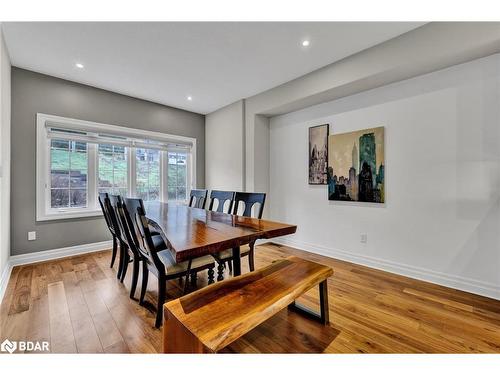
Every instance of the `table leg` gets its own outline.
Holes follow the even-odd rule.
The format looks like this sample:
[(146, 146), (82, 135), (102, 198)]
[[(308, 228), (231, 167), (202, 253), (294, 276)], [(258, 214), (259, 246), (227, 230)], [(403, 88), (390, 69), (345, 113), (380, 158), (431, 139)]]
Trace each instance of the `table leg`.
[(241, 275), (241, 261), (240, 252), (240, 248), (239, 246), (232, 249), (233, 265), (233, 277)]

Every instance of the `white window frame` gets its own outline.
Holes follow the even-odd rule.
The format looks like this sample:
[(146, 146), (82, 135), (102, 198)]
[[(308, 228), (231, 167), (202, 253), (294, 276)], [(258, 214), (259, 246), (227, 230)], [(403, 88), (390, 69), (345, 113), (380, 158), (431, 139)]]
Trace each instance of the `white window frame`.
[[(144, 139), (150, 139), (164, 142), (186, 144), (190, 146), (190, 152), (188, 152), (188, 173), (187, 190), (193, 189), (196, 185), (196, 138), (187, 137), (120, 126), (62, 117), (40, 113), (37, 113), (36, 126), (36, 213), (36, 221), (43, 221), (102, 216), (102, 212), (97, 202), (98, 155), (96, 143), (88, 143), (87, 206), (86, 208), (65, 208), (55, 209), (50, 207), (50, 139), (47, 135), (46, 123), (54, 123), (59, 124), (66, 129), (71, 129), (90, 132), (115, 134)], [(168, 202), (168, 169), (167, 150), (160, 150), (160, 201)], [(128, 190), (130, 196), (135, 196), (136, 176), (136, 147), (127, 147), (128, 167)]]

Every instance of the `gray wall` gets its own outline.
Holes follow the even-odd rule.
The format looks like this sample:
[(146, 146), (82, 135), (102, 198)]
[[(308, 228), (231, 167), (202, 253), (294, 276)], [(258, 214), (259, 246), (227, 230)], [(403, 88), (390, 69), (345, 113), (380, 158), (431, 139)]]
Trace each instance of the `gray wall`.
[[(101, 217), (39, 222), (35, 221), (36, 174), (35, 169), (36, 153), (35, 149), (36, 139), (35, 121), (37, 112), (79, 119), (192, 137), (197, 138), (197, 187), (205, 187), (205, 119), (203, 115), (193, 113), (145, 101), (84, 85), (13, 67), (12, 72), (12, 136), (11, 215), (11, 255), (15, 255), (103, 241), (111, 238)], [(27, 231), (37, 231), (37, 241), (27, 241)]]

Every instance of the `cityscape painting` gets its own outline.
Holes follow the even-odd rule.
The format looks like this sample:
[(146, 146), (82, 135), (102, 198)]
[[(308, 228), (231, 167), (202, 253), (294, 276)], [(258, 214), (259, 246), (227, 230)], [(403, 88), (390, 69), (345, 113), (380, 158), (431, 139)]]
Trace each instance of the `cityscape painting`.
[(327, 173), (328, 151), (328, 146), (329, 124), (315, 126), (309, 128), (309, 184), (323, 185), (327, 185)]
[(375, 128), (333, 135), (329, 136), (328, 177), (328, 200), (353, 201), (381, 203), (385, 203), (385, 197), (384, 134), (384, 126)]

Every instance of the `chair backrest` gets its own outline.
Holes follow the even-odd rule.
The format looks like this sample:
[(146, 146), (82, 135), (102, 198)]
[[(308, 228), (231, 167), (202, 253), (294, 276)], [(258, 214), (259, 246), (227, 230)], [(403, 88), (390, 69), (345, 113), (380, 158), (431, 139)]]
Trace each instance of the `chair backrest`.
[(205, 207), (206, 202), (208, 193), (208, 190), (204, 190), (195, 189), (191, 190), (190, 195), (189, 207), (200, 208), (204, 209)]
[(111, 205), (114, 209), (116, 207), (118, 202), (121, 202), (122, 199), (120, 195), (116, 195), (108, 194), (108, 197)]
[(105, 207), (105, 200), (108, 198), (108, 194), (106, 193), (99, 193), (98, 198), (99, 204), (103, 213), (103, 214), (106, 224), (111, 231), (110, 222), (110, 221), (108, 213)]
[(132, 251), (136, 255), (144, 257), (148, 257), (147, 253), (143, 251), (144, 247), (143, 239), (141, 234), (138, 229), (134, 219), (133, 220), (134, 215), (129, 213), (127, 206), (125, 202), (128, 199), (118, 201), (116, 211), (118, 219), (121, 225), (122, 234), (122, 238), (124, 238), (124, 241)]
[(117, 215), (117, 208), (118, 204), (122, 202), (121, 195), (116, 195), (108, 194), (108, 198), (109, 206), (108, 211), (109, 215), (117, 236), (124, 242), (127, 244), (126, 240), (126, 236), (125, 234), (126, 228), (123, 228), (121, 223)]
[(229, 205), (226, 213), (231, 213), (234, 199), (235, 192), (230, 191), (226, 191), (212, 190), (210, 194), (210, 199), (209, 210), (211, 211), (213, 210), (214, 202), (217, 201), (217, 205), (216, 212), (224, 212), (224, 206), (227, 201), (229, 201)]
[(149, 227), (149, 222), (147, 218), (143, 209), (139, 207), (136, 214), (133, 216), (135, 224), (139, 230), (140, 235), (142, 239), (139, 243), (139, 249), (146, 258), (148, 262), (154, 264), (158, 271), (164, 270), (164, 266), (157, 254), (157, 252), (152, 239), (151, 233)]
[(262, 217), (266, 195), (266, 193), (254, 193), (240, 192), (236, 192), (235, 194), (233, 212), (236, 215), (238, 211), (239, 203), (242, 202), (244, 203), (244, 211), (242, 215), (248, 217), (252, 217), (252, 208), (257, 202), (259, 205), (259, 209), (258, 207), (256, 218), (261, 219)]
[(108, 227), (113, 235), (120, 237), (120, 227), (116, 215), (115, 211), (111, 203), (111, 197), (115, 197), (105, 193), (99, 193), (99, 200), (101, 204), (102, 202), (103, 209), (107, 216)]
[(142, 236), (135, 220), (135, 215), (138, 211), (139, 207), (145, 213), (144, 205), (142, 199), (138, 198), (124, 198), (123, 200), (124, 212), (125, 218), (129, 227), (131, 231), (134, 231), (136, 243), (138, 247), (142, 241)]
[(126, 210), (125, 204), (121, 200), (117, 202), (115, 210), (116, 215), (120, 228), (121, 235), (120, 237), (125, 244), (135, 253), (139, 252), (138, 251), (138, 242), (136, 236), (135, 228), (130, 226), (126, 216), (130, 216)]

